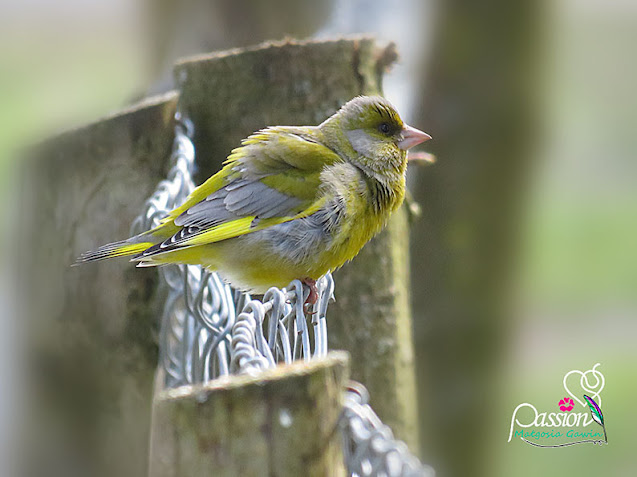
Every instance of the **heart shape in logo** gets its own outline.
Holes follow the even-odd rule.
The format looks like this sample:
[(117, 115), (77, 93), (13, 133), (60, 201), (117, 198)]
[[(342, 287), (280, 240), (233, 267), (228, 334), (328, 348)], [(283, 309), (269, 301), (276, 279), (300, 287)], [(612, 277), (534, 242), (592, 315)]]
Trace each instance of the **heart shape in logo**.
[[(572, 370), (565, 374), (563, 381), (564, 388), (569, 395), (583, 407), (588, 409), (588, 404), (577, 395), (582, 396), (586, 394), (591, 397), (601, 406), (601, 398), (600, 394), (604, 387), (605, 383), (605, 379), (602, 373), (596, 369), (601, 363), (597, 363), (593, 368), (584, 372), (577, 370)], [(582, 390), (576, 394), (572, 391), (577, 389), (576, 378), (567, 379), (572, 375), (579, 375), (579, 386)]]

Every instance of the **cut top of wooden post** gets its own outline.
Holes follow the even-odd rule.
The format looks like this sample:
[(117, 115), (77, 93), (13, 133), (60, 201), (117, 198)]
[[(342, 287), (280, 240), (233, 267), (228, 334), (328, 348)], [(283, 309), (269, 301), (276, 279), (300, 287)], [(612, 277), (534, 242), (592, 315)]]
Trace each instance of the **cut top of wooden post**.
[(256, 376), (241, 375), (217, 379), (207, 384), (181, 387), (160, 392), (155, 398), (150, 463), (150, 477), (174, 477), (186, 475), (245, 476), (345, 476), (339, 420), (341, 415), (344, 389), (349, 375), (347, 353), (333, 351), (325, 358), (306, 363), (298, 362), (266, 370)]
[(180, 107), (195, 123), (195, 146), (198, 153), (197, 160), (204, 179), (216, 171), (232, 149), (238, 147), (241, 139), (264, 127), (278, 125), (317, 125), (331, 115), (350, 99), (360, 94), (379, 94), (381, 90), (380, 77), (389, 60), (372, 38), (361, 37), (326, 41), (291, 41), (265, 43), (256, 47), (219, 52), (184, 59), (175, 66), (175, 79), (181, 91)]

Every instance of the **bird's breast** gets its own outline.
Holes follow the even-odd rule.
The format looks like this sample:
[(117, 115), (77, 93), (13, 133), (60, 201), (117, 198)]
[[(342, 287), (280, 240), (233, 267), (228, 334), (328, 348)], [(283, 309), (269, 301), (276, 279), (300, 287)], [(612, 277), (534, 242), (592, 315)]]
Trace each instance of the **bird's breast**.
[[(319, 210), (308, 216), (285, 222), (233, 239), (237, 245), (230, 251), (221, 254), (230, 265), (222, 266), (221, 269), (232, 269), (234, 282), (247, 283), (246, 288), (262, 288), (254, 284), (256, 274), (265, 283), (285, 285), (294, 278), (310, 278), (317, 279), (328, 271), (337, 269), (356, 256), (367, 242), (383, 228), (392, 212), (402, 201), (402, 196), (380, 192), (376, 196), (365, 179), (354, 167), (346, 164), (323, 177), (322, 204)], [(374, 198), (394, 197), (392, 202), (375, 203)], [(258, 273), (251, 272), (258, 269)]]
[(384, 227), (393, 211), (401, 204), (404, 197), (404, 179), (399, 180), (396, 185), (382, 183), (370, 178), (359, 169), (350, 164), (343, 164), (332, 169), (332, 173), (323, 179), (330, 189), (327, 195), (329, 199), (326, 207), (319, 215), (323, 216), (322, 224), (325, 235), (329, 237), (327, 244), (326, 256), (330, 262), (330, 270), (337, 268), (355, 257), (366, 243), (378, 233)]

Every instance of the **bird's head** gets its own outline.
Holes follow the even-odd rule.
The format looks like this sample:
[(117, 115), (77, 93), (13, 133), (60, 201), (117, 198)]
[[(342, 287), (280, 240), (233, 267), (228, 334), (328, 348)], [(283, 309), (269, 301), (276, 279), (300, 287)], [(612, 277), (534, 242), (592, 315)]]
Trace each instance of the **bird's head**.
[(391, 173), (403, 175), (406, 167), (406, 151), (410, 148), (432, 138), (429, 135), (404, 123), (396, 110), (390, 102), (380, 96), (359, 96), (349, 101), (335, 114), (319, 126), (333, 145), (342, 154), (370, 175), (383, 177)]

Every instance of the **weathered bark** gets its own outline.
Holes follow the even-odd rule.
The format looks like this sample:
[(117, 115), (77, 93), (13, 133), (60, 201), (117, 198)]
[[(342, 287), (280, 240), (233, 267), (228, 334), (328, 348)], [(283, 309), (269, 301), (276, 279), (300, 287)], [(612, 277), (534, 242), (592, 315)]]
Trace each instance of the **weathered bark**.
[(422, 204), (423, 217), (414, 223), (413, 276), (419, 283), (419, 291), (414, 298), (418, 369), (426, 458), (443, 476), (488, 475), (491, 469), (485, 460), (487, 439), (478, 438), (474, 431), (487, 429), (489, 416), (503, 411), (493, 408), (493, 392), (509, 318), (510, 280), (517, 236), (517, 220), (529, 162), (529, 143), (534, 140), (532, 89), (535, 80), (532, 65), (533, 28), (537, 13), (537, 2), (524, 2), (455, 0), (441, 3), (432, 63), (426, 66), (429, 78), (420, 122), (434, 138), (429, 147), (439, 160), (415, 179), (414, 196)]
[(345, 476), (341, 434), (338, 425), (342, 408), (343, 390), (349, 377), (347, 355), (342, 352), (331, 352), (326, 358), (308, 363), (299, 362), (265, 371), (257, 376), (231, 376), (202, 385), (182, 387), (161, 392), (156, 398), (154, 406), (150, 467), (150, 477), (173, 477), (201, 475), (213, 475), (217, 477), (250, 477)]
[[(380, 50), (371, 38), (318, 42), (290, 42), (267, 44), (244, 50), (235, 50), (187, 59), (177, 64), (175, 74), (181, 93), (181, 108), (195, 123), (195, 143), (200, 181), (217, 171), (230, 150), (238, 146), (241, 139), (256, 130), (269, 125), (316, 125), (333, 113), (346, 101), (359, 94), (380, 94), (383, 70), (395, 59), (393, 49)], [(387, 229), (364, 248), (360, 255), (335, 274), (337, 302), (331, 306), (328, 319), (330, 349), (346, 349), (352, 356), (352, 377), (368, 386), (373, 407), (398, 437), (417, 447), (416, 406), (411, 321), (409, 305), (408, 235), (405, 210), (399, 210)]]
[(145, 475), (153, 382), (157, 359), (155, 332), (158, 314), (153, 300), (157, 283), (156, 271), (137, 270), (129, 264), (116, 261), (70, 267), (79, 252), (128, 236), (131, 222), (141, 211), (145, 200), (165, 174), (173, 136), (173, 121), (177, 96), (171, 93), (141, 103), (124, 112), (49, 140), (37, 147), (23, 163), (20, 203), (23, 231), (20, 236), (21, 322), (26, 329), (28, 361), (29, 419), (27, 464), (30, 475)]

